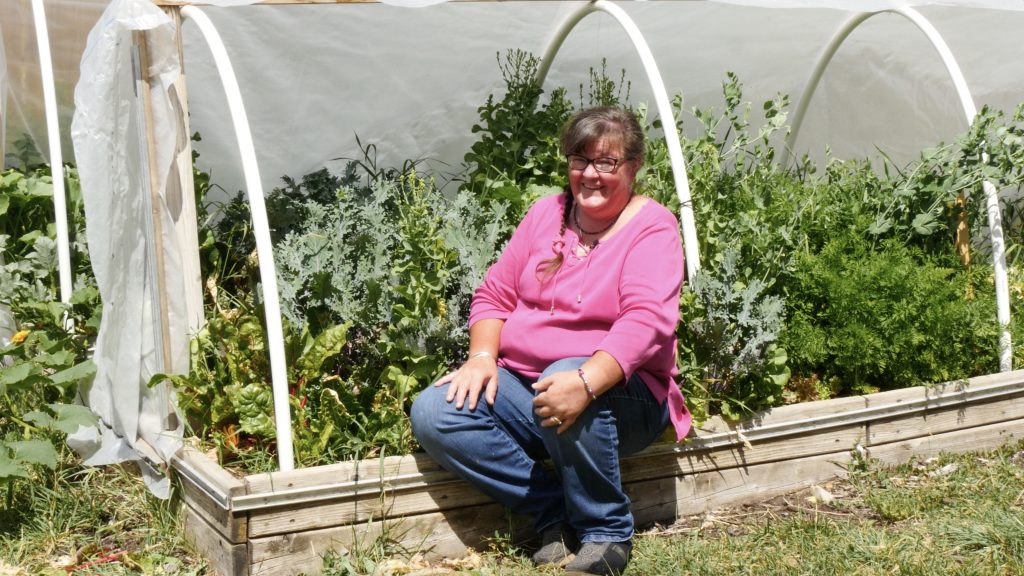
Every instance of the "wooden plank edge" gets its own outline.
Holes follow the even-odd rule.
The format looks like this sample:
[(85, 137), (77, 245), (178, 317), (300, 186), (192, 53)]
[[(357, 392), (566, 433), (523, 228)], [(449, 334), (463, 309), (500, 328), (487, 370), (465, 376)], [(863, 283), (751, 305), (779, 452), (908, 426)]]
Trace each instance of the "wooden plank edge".
[(244, 576), (248, 574), (249, 562), (248, 544), (243, 543), (239, 544), (230, 542), (223, 538), (216, 528), (208, 523), (203, 516), (190, 506), (185, 505), (183, 516), (183, 527), (186, 539), (196, 551), (208, 564), (209, 569), (214, 573), (220, 576)]
[(931, 457), (946, 453), (953, 454), (995, 449), (1008, 443), (1024, 439), (1024, 419), (1016, 419), (939, 434), (935, 434), (866, 447), (869, 458), (893, 465), (905, 463), (914, 457)]
[[(625, 486), (634, 502), (634, 512), (638, 525), (671, 520), (678, 516), (701, 513), (721, 507), (738, 505), (793, 492), (846, 475), (849, 462), (853, 459), (853, 450), (851, 449), (796, 459), (667, 478), (639, 481)], [(1024, 420), (1013, 420), (872, 447), (869, 456), (885, 463), (897, 463), (913, 456), (931, 456), (942, 452), (971, 451), (981, 448), (993, 448), (1024, 436)], [(472, 534), (501, 528), (481, 521), (486, 515), (480, 512), (498, 505), (490, 503), (446, 512), (435, 512), (385, 521), (417, 526), (429, 526), (429, 532), (415, 533), (404, 539), (407, 544), (418, 541), (444, 545), (431, 551), (450, 554), (468, 539), (459, 528), (438, 525), (451, 516), (473, 518)], [(290, 549), (317, 549), (310, 542), (345, 538), (345, 530), (357, 535), (373, 526), (371, 522), (364, 525), (333, 527), (280, 537), (253, 539), (254, 558), (261, 554), (257, 550), (273, 549), (272, 541), (287, 542)], [(364, 532), (364, 536), (375, 537), (373, 532)]]
[(184, 447), (175, 454), (170, 463), (170, 469), (181, 485), (183, 498), (187, 506), (191, 507), (219, 536), (232, 543), (244, 543), (248, 537), (248, 519), (246, 515), (237, 513), (232, 510), (232, 499), (244, 494), (245, 490), (244, 484), (203, 454), (189, 447)]
[(971, 403), (962, 405), (945, 407), (908, 416), (885, 419), (868, 423), (865, 446), (878, 445), (924, 437), (928, 437), (986, 425), (1024, 419), (1024, 393), (1016, 396), (1003, 398), (996, 401)]
[[(276, 507), (250, 510), (249, 519), (250, 536), (254, 538), (363, 522), (375, 517), (388, 516), (409, 516), (474, 506), (491, 501), (467, 482), (453, 478), (449, 481), (392, 489), (383, 484), (377, 491), (365, 491), (357, 495), (338, 495), (336, 499), (293, 503)], [(622, 462), (622, 481), (624, 486), (667, 478), (672, 479), (701, 472), (721, 474), (726, 470), (833, 453), (850, 449), (862, 441), (866, 431), (862, 425), (794, 440), (776, 441), (770, 446), (754, 446), (748, 451), (725, 450), (704, 456), (699, 462), (692, 462), (693, 454), (659, 453), (624, 458)]]
[(376, 519), (370, 522), (254, 539), (251, 542), (251, 558), (250, 575), (290, 576), (306, 573), (319, 573), (323, 567), (323, 556), (332, 549), (341, 554), (378, 545), (382, 545), (409, 555), (419, 552), (431, 558), (456, 557), (465, 554), (468, 548), (479, 548), (497, 533), (512, 533), (513, 541), (520, 542), (532, 535), (529, 518), (511, 515), (500, 505), (493, 502), (476, 507), (407, 517)]

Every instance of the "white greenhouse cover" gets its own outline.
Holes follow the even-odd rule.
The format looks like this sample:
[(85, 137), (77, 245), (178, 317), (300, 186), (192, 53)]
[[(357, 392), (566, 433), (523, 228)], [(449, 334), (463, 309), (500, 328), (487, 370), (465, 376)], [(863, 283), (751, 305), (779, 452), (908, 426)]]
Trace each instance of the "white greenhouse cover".
[[(151, 378), (157, 373), (188, 373), (188, 332), (186, 327), (179, 248), (170, 232), (154, 239), (150, 201), (148, 164), (144, 152), (145, 135), (132, 58), (126, 58), (123, 48), (131, 45), (134, 30), (149, 30), (156, 38), (151, 47), (151, 75), (159, 79), (152, 92), (158, 186), (165, 232), (173, 229), (165, 196), (166, 182), (172, 168), (176, 138), (175, 116), (169, 93), (180, 71), (171, 18), (145, 0), (113, 0), (90, 35), (75, 96), (76, 108), (71, 133), (75, 148), (84, 199), (90, 257), (104, 307), (93, 359), (98, 371), (85, 396), (88, 404), (100, 418), (102, 434), (97, 435), (94, 428), (83, 428), (68, 440), (93, 465), (112, 463), (135, 457), (142, 441), (164, 462), (181, 447), (182, 427), (173, 410), (170, 385), (147, 386)], [(163, 250), (169, 286), (166, 292), (172, 366), (164, 366), (155, 251)], [(154, 492), (166, 498), (169, 488), (166, 479), (143, 466)]]
[[(91, 451), (89, 463), (113, 462), (150, 447), (165, 461), (181, 443), (181, 428), (172, 412), (172, 390), (146, 387), (152, 374), (187, 372), (188, 330), (182, 298), (181, 250), (167, 232), (157, 243), (152, 228), (136, 86), (128, 47), (133, 30), (151, 30), (162, 42), (153, 57), (157, 171), (162, 217), (172, 208), (163, 188), (182, 136), (174, 122), (171, 86), (182, 68), (186, 72), (191, 129), (201, 134), (199, 167), (211, 171), (213, 180), (231, 194), (245, 186), (221, 81), (204, 40), (188, 19), (183, 26), (183, 64), (173, 46), (174, 22), (147, 0), (47, 0), (63, 129), (70, 132), (84, 193), (91, 255), (105, 308), (95, 355), (97, 376), (87, 398), (108, 429), (102, 438), (75, 437), (77, 448)], [(456, 173), (474, 137), (471, 130), (486, 96), (504, 89), (495, 56), (516, 47), (542, 56), (558, 25), (584, 2), (458, 2), (408, 9), (431, 1), (393, 0), (387, 4), (203, 6), (227, 45), (250, 123), (265, 190), (278, 186), (282, 175), (298, 177), (323, 167), (340, 168), (346, 158), (362, 158), (355, 138), (376, 145), (378, 166), (398, 165), (407, 158), (424, 159), (434, 170)], [(944, 37), (964, 74), (974, 103), (1009, 111), (1024, 99), (1024, 60), (1018, 34), (1024, 27), (1024, 1), (892, 2), (881, 0), (683, 1), (619, 2), (646, 38), (670, 95), (684, 94), (686, 106), (721, 107), (721, 85), (727, 71), (738, 74), (757, 123), (758, 104), (786, 92), (794, 105), (820, 52), (852, 12), (914, 5)], [(819, 158), (826, 145), (838, 157), (874, 157), (878, 148), (900, 163), (939, 141), (948, 141), (967, 127), (959, 100), (931, 43), (901, 15), (888, 13), (872, 18), (854, 32), (834, 58), (808, 111), (796, 150)], [(27, 134), (41, 151), (47, 149), (29, 0), (5, 0), (0, 25), (9, 70), (7, 91), (0, 66), (0, 103), (7, 95), (5, 149)], [(618, 25), (605, 14), (593, 14), (574, 29), (555, 60), (544, 86), (566, 86), (572, 98), (605, 58), (610, 78), (625, 69), (631, 82), (631, 103), (654, 102), (638, 56)], [(159, 249), (167, 257), (171, 364), (162, 361), (154, 256)], [(155, 491), (168, 488), (154, 475)]]
[[(354, 137), (376, 145), (380, 165), (396, 165), (408, 158), (426, 158), (436, 167), (456, 172), (474, 135), (470, 131), (485, 96), (502, 89), (495, 53), (518, 47), (540, 56), (559, 21), (584, 2), (461, 2), (411, 9), (382, 4), (268, 5), (202, 8), (215, 23), (228, 48), (249, 116), (265, 191), (280, 185), (282, 174), (297, 177), (325, 166), (339, 169), (344, 162), (331, 159), (361, 157)], [(713, 1), (619, 2), (645, 35), (671, 95), (684, 94), (687, 106), (721, 106), (721, 84), (727, 70), (736, 72), (754, 106), (782, 91), (797, 100), (818, 54), (851, 11), (915, 6), (940, 32), (960, 64), (976, 104), (1009, 110), (1024, 99), (1024, 48), (1018, 38), (1024, 27), (1024, 2), (1017, 0), (910, 1), (860, 0), (751, 0)], [(877, 157), (876, 146), (902, 163), (925, 147), (950, 139), (966, 127), (949, 78), (926, 38), (903, 17), (883, 13), (860, 26), (844, 44), (828, 70), (808, 112), (797, 148), (819, 159), (827, 145), (837, 157)], [(192, 130), (201, 134), (199, 167), (212, 172), (214, 182), (233, 194), (245, 186), (223, 90), (209, 51), (193, 23), (183, 25)], [(0, 22), (11, 77), (6, 151), (26, 133), (45, 152), (47, 141), (29, 0), (5, 0)], [(653, 102), (639, 61), (620, 28), (605, 14), (591, 15), (567, 39), (544, 85), (568, 87), (573, 94), (605, 56), (609, 75), (616, 78), (623, 67), (632, 81), (632, 103)], [(55, 61), (62, 126), (66, 135), (73, 108), (72, 94), (87, 33), (109, 0), (45, 0)], [(73, 158), (69, 139), (64, 146), (64, 158)]]

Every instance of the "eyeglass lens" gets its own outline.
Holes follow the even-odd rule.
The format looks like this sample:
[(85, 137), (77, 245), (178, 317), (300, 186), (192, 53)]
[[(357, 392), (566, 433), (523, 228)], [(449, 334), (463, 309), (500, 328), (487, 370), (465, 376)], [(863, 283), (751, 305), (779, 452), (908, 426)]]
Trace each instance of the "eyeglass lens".
[(569, 168), (573, 170), (585, 170), (588, 165), (592, 163), (598, 172), (607, 173), (613, 172), (620, 159), (609, 157), (602, 157), (594, 159), (590, 159), (579, 155), (568, 155)]

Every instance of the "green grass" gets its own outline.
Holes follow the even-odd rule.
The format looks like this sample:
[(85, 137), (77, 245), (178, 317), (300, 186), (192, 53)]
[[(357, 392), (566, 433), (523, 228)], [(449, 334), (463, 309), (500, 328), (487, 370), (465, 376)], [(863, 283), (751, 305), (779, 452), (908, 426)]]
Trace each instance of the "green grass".
[(30, 481), (17, 483), (12, 507), (0, 506), (0, 576), (37, 575), (83, 575), (159, 574), (196, 575), (205, 573), (205, 564), (190, 550), (181, 533), (179, 519), (180, 503), (174, 500), (164, 501), (152, 497), (131, 465), (83, 469), (65, 447), (61, 463), (56, 471), (39, 469)]
[[(836, 498), (828, 504), (812, 499), (809, 490), (752, 505), (714, 511), (704, 515), (680, 519), (675, 525), (649, 528), (635, 540), (634, 555), (626, 576), (695, 575), (936, 575), (1024, 575), (1024, 443), (985, 453), (941, 457), (888, 468), (872, 462), (860, 463), (847, 480), (831, 482), (824, 487)], [(472, 563), (452, 573), (497, 576), (560, 573), (554, 569), (541, 571), (531, 566), (525, 554), (500, 539)], [(327, 563), (328, 575), (387, 573), (384, 556), (378, 552), (374, 558), (361, 557), (358, 562)]]
[[(889, 468), (870, 462), (860, 462), (847, 479), (823, 486), (836, 498), (827, 504), (803, 491), (764, 502), (683, 518), (671, 526), (650, 527), (638, 536), (627, 576), (698, 575), (993, 575), (1024, 574), (1024, 442), (991, 452), (942, 457)], [(0, 510), (0, 575), (67, 574), (206, 574), (206, 567), (183, 540), (179, 525), (180, 502), (153, 499), (131, 467), (81, 468), (66, 454), (58, 472), (43, 470), (17, 492), (13, 507)], [(364, 542), (352, 555), (330, 555), (324, 563), (327, 576), (451, 573), (485, 576), (519, 576), (560, 573), (556, 570), (537, 571), (524, 553), (502, 538), (495, 538), (490, 549), (457, 561), (428, 564), (418, 560), (403, 560), (385, 540)]]

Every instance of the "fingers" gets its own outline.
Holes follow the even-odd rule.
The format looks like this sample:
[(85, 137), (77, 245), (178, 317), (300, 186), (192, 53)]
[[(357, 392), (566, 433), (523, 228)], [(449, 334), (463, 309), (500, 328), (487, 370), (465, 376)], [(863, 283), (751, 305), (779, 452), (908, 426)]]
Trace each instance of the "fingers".
[(485, 394), (485, 399), (488, 405), (493, 406), (496, 400), (496, 396), (498, 388), (498, 378), (490, 378), (486, 385)]
[(556, 433), (560, 434), (571, 428), (575, 421), (575, 417), (568, 417), (563, 419), (553, 415), (542, 418), (540, 425), (544, 428), (548, 428), (557, 427)]
[(455, 408), (461, 410), (467, 403), (470, 410), (476, 409), (481, 393), (485, 394), (484, 399), (492, 406), (496, 398), (498, 384), (497, 371), (496, 367), (489, 370), (464, 364), (461, 368), (440, 378), (434, 385), (450, 384), (446, 393), (446, 401), (450, 403), (454, 402)]

